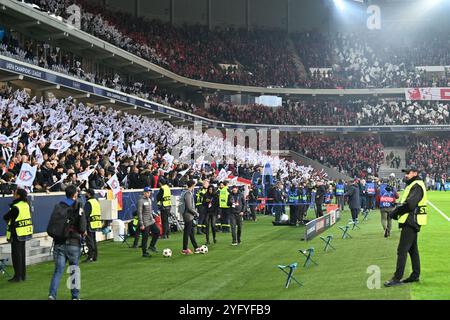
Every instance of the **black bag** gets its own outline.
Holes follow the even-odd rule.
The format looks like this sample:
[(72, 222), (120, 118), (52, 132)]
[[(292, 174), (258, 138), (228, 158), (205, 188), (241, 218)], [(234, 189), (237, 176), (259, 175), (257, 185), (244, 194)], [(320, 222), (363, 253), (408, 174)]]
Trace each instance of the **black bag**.
[(65, 204), (60, 203), (55, 207), (53, 212), (50, 218), (49, 223), (47, 229), (47, 234), (55, 240), (59, 240), (59, 241), (68, 239), (70, 235), (73, 230), (73, 210), (74, 208)]

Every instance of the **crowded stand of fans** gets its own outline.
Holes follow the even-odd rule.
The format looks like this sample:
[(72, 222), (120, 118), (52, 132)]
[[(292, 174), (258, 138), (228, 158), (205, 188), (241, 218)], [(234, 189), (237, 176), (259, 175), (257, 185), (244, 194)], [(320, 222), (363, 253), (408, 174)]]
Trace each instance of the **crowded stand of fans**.
[(372, 136), (364, 136), (348, 138), (333, 136), (306, 134), (294, 134), (290, 135), (286, 135), (281, 141), (282, 148), (290, 150), (297, 151), (310, 158), (318, 161), (327, 166), (332, 167), (353, 177), (365, 177), (377, 174), (381, 164), (384, 160), (383, 146), (378, 137)]
[(417, 138), (410, 138), (407, 144), (406, 159), (407, 165), (415, 164), (420, 171), (428, 173), (429, 177), (439, 182), (442, 176), (447, 177), (450, 173), (450, 139), (443, 137), (419, 137)]
[[(327, 36), (313, 32), (288, 35), (280, 31), (251, 31), (235, 30), (231, 28), (210, 30), (205, 26), (186, 26), (180, 27), (119, 12), (113, 12), (84, 0), (78, 0), (74, 2), (82, 7), (81, 26), (83, 30), (134, 54), (179, 74), (194, 79), (223, 83), (256, 86), (319, 88), (422, 87), (437, 86), (449, 86), (448, 69), (445, 73), (430, 75), (416, 67), (433, 65), (446, 66), (450, 65), (450, 43), (446, 34), (434, 33), (432, 37), (421, 36), (411, 32), (411, 39), (393, 39), (391, 35), (379, 34), (367, 38), (365, 34), (331, 34)], [(69, 0), (60, 1), (52, 0), (29, 0), (44, 11), (67, 17), (65, 9), (75, 1)], [(308, 75), (302, 74), (294, 63), (293, 55), (299, 55), (307, 71), (311, 68), (324, 68), (328, 71), (309, 71)], [(291, 38), (294, 43), (295, 52), (290, 52), (288, 44)]]
[[(275, 177), (279, 180), (288, 178), (292, 181), (323, 180), (327, 175), (312, 168), (265, 155), (254, 150), (232, 145), (220, 138), (201, 135), (194, 139), (193, 146), (191, 140), (197, 133), (182, 127), (174, 127), (170, 123), (130, 114), (98, 106), (89, 106), (77, 103), (71, 98), (58, 100), (54, 98), (48, 100), (32, 98), (24, 91), (12, 92), (11, 88), (5, 88), (1, 95), (0, 104), (0, 112), (2, 123), (0, 130), (1, 137), (0, 160), (2, 183), (14, 183), (23, 163), (38, 167), (33, 191), (60, 191), (70, 184), (76, 184), (82, 188), (102, 189), (107, 187), (106, 183), (115, 173), (123, 187), (138, 188), (145, 186), (156, 186), (160, 176), (165, 177), (172, 186), (181, 186), (190, 179), (209, 178), (214, 181), (222, 168), (231, 175), (250, 178), (259, 166), (271, 163)], [(194, 161), (192, 157), (193, 150), (203, 155)], [(171, 154), (175, 149), (180, 151), (176, 159)]]

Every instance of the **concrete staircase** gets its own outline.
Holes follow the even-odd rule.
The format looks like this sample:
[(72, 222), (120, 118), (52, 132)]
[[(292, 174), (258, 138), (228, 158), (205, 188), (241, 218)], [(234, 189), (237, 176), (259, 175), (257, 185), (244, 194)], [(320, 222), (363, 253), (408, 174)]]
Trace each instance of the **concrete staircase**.
[(305, 68), (295, 48), (295, 46), (292, 40), (290, 39), (288, 39), (287, 48), (291, 54), (293, 58), (294, 63), (297, 69), (299, 75), (301, 79), (306, 79), (307, 77), (307, 73)]
[[(405, 163), (406, 155), (405, 157), (406, 149), (407, 148), (402, 148), (396, 147), (394, 148), (384, 148), (384, 153), (385, 157), (384, 161), (380, 166), (380, 168), (378, 174), (380, 178), (387, 178), (392, 173), (394, 173), (397, 178), (399, 178), (403, 176), (401, 169), (405, 167)], [(394, 168), (390, 168), (390, 162), (386, 163), (386, 156), (390, 154), (392, 152), (393, 152), (395, 156), (400, 156), (401, 162), (400, 160), (400, 165), (398, 169)]]
[[(32, 265), (44, 262), (53, 260), (53, 255), (50, 253), (52, 241), (45, 238), (34, 238), (26, 242), (26, 265)], [(7, 265), (12, 265), (11, 254), (11, 245), (8, 243), (0, 245), (0, 259), (8, 258)]]

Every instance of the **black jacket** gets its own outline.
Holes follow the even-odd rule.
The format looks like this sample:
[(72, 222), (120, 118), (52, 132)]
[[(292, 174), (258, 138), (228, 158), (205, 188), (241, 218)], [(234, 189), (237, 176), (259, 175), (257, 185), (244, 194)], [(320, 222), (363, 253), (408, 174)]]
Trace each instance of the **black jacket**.
[(202, 203), (207, 213), (209, 213), (216, 214), (219, 206), (219, 198), (217, 194), (215, 193), (210, 194), (208, 192), (203, 195), (203, 201)]
[[(75, 202), (70, 208), (70, 216), (73, 220), (71, 225), (73, 230), (69, 238), (64, 240), (58, 239), (54, 239), (56, 245), (65, 244), (77, 246), (81, 246), (81, 237), (87, 230), (87, 225), (86, 218), (84, 212), (80, 209), (81, 205), (79, 201), (75, 201)], [(69, 207), (68, 204), (62, 201), (55, 206), (54, 210), (63, 210)]]
[(232, 214), (238, 214), (246, 211), (246, 202), (241, 192), (235, 193), (237, 194), (230, 193), (228, 197), (228, 206), (230, 206), (230, 210)]
[(318, 203), (323, 203), (326, 191), (324, 186), (322, 185), (317, 188), (317, 189), (315, 197), (315, 202)]
[[(391, 212), (390, 217), (396, 221), (402, 214), (406, 213), (410, 213), (407, 218), (404, 224), (401, 224), (398, 226), (402, 229), (405, 225), (412, 228), (417, 231), (420, 231), (420, 226), (417, 222), (416, 213), (418, 209), (418, 204), (423, 197), (424, 196), (422, 188), (418, 185), (414, 185), (411, 189), (407, 198), (405, 202), (397, 207)], [(413, 181), (422, 180), (417, 176), (406, 182), (407, 185), (410, 185)]]

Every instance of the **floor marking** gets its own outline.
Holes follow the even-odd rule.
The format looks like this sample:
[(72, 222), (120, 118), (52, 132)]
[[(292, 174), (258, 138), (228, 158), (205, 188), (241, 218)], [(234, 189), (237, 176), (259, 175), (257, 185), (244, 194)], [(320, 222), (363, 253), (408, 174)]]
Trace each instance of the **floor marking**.
[(444, 213), (439, 209), (432, 203), (429, 200), (428, 203), (429, 204), (439, 213), (449, 222), (450, 222), (450, 218)]

